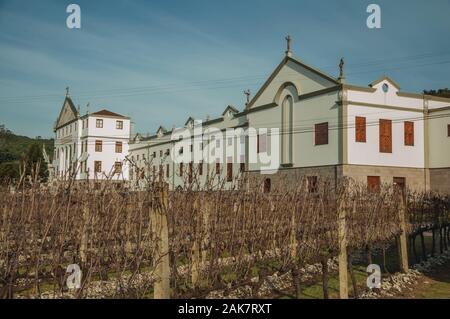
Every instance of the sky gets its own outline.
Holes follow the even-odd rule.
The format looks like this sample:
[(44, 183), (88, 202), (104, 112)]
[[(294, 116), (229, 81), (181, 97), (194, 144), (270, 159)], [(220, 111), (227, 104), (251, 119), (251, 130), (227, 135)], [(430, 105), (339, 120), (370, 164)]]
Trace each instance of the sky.
[[(0, 0), (0, 122), (19, 135), (53, 137), (53, 127), (64, 100), (66, 87), (70, 87), (70, 96), (84, 115), (88, 103), (92, 112), (106, 108), (112, 111), (131, 117), (135, 125), (135, 131), (143, 134), (154, 133), (161, 124), (168, 128), (182, 126), (189, 116), (199, 119), (219, 117), (228, 104), (243, 111), (245, 101), (244, 90), (250, 89), (254, 94), (282, 59), (286, 48), (285, 35), (291, 34), (293, 55), (305, 62), (333, 76), (337, 76), (339, 59), (344, 56), (347, 83), (364, 86), (384, 75), (390, 76), (407, 92), (450, 87), (450, 0), (417, 1), (343, 0), (259, 0), (238, 1), (230, 0), (182, 0), (148, 1), (140, 0), (52, 1)], [(369, 14), (365, 11), (370, 3), (377, 3), (381, 9), (381, 29), (369, 29), (365, 23)], [(81, 7), (81, 29), (68, 29), (66, 8), (73, 2)]]

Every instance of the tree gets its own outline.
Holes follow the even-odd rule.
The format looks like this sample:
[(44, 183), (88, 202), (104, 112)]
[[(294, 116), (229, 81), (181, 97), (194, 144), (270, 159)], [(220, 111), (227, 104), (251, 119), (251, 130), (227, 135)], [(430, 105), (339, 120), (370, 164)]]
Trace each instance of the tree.
[(436, 96), (447, 98), (450, 98), (450, 89), (446, 88), (445, 89), (431, 90), (424, 90), (424, 94)]
[(26, 167), (26, 174), (28, 175), (32, 173), (32, 170), (36, 169), (36, 168), (39, 163), (39, 177), (42, 181), (46, 181), (48, 177), (48, 171), (46, 163), (45, 163), (42, 151), (42, 147), (37, 143), (32, 143), (29, 147), (25, 155), (22, 160), (22, 163), (25, 163)]
[(19, 178), (19, 166), (18, 162), (8, 162), (6, 163), (1, 163), (0, 166), (0, 178), (3, 179), (3, 178), (10, 179), (14, 179)]

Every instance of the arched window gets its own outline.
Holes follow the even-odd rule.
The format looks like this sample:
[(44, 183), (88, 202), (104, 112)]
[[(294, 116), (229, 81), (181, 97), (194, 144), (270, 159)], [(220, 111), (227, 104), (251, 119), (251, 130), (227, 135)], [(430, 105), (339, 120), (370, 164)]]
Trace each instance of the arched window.
[(292, 96), (288, 95), (283, 101), (282, 106), (282, 128), (281, 132), (282, 136), (281, 141), (281, 163), (286, 165), (287, 164), (292, 164), (292, 139), (293, 119), (292, 121), (293, 115), (293, 100)]

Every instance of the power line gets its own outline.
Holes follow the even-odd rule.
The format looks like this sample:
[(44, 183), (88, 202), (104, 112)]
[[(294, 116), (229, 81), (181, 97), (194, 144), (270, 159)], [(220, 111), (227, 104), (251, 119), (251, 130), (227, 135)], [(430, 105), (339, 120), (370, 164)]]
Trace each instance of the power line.
[[(198, 89), (216, 89), (229, 88), (246, 84), (249, 85), (255, 85), (260, 82), (247, 82), (250, 80), (265, 79), (264, 75), (256, 75), (254, 76), (248, 76), (196, 81), (183, 82), (159, 85), (136, 87), (110, 89), (100, 90), (82, 91), (76, 96), (94, 99), (105, 97), (126, 97), (142, 95), (146, 95), (150, 93), (169, 93), (180, 92)], [(450, 54), (450, 52), (443, 52), (439, 53), (430, 53), (408, 56), (399, 58), (381, 59), (346, 65), (351, 68), (353, 67), (358, 68), (376, 65), (388, 61), (394, 61), (399, 60), (402, 62), (409, 62), (418, 59)], [(24, 103), (33, 100), (40, 100), (46, 101), (47, 98), (52, 97), (59, 100), (61, 95), (51, 94), (46, 95), (42, 95), (15, 97), (0, 97), (0, 101), (12, 103)], [(436, 62), (410, 66), (403, 66), (391, 68), (386, 68), (346, 73), (349, 75), (376, 72), (380, 70), (390, 70), (419, 67), (424, 66), (450, 63), (450, 61), (440, 61)], [(324, 69), (331, 68), (331, 66), (322, 68)], [(234, 83), (243, 81), (246, 83)], [(100, 95), (94, 95), (99, 92)], [(107, 95), (102, 95), (102, 93)]]

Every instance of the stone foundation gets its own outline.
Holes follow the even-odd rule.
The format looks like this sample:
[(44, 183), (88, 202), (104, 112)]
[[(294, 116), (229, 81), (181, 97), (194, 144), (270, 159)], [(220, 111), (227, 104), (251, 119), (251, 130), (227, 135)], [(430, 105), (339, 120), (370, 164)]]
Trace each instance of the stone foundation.
[(390, 167), (380, 166), (351, 165), (350, 165), (343, 165), (343, 175), (351, 178), (358, 182), (367, 183), (367, 176), (380, 176), (381, 184), (392, 185), (394, 177), (404, 177), (406, 181), (406, 187), (413, 191), (424, 191), (429, 190), (430, 187), (427, 181), (426, 170), (419, 168)]
[(435, 168), (429, 170), (431, 191), (438, 192), (438, 193), (450, 195), (450, 168)]
[[(348, 165), (333, 165), (329, 166), (322, 166), (302, 168), (281, 168), (277, 173), (273, 174), (263, 175), (256, 171), (248, 172), (248, 175), (259, 180), (270, 179), (270, 183), (272, 188), (279, 186), (296, 185), (306, 176), (317, 176), (321, 179), (326, 178), (335, 183), (344, 176), (349, 177), (358, 182), (367, 183), (367, 176), (379, 176), (382, 184), (392, 185), (394, 177), (404, 177), (406, 182), (406, 187), (413, 191), (430, 191), (430, 185), (429, 177), (425, 169), (417, 168), (389, 167), (382, 166)], [(450, 194), (450, 168), (430, 173), (431, 177), (431, 188), (443, 192)]]

